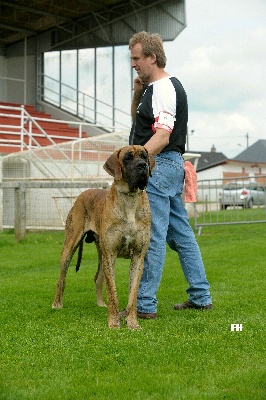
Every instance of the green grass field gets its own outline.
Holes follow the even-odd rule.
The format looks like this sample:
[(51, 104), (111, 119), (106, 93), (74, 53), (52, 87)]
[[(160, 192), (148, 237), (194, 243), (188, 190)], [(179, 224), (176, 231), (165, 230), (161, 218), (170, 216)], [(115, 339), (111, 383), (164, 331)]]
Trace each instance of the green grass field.
[[(88, 399), (137, 400), (187, 399), (191, 400), (212, 399), (253, 400), (266, 399), (265, 324), (265, 285), (266, 233), (265, 224), (234, 226), (204, 227), (201, 237), (197, 237), (203, 256), (215, 306), (213, 311), (188, 310), (179, 312), (172, 309), (174, 303), (186, 300), (186, 285), (176, 254), (168, 249), (163, 278), (158, 295), (159, 303), (157, 321), (141, 321), (142, 331), (130, 331), (124, 326), (117, 330), (108, 330), (107, 325), (107, 309), (96, 307), (93, 278), (96, 268), (96, 253), (93, 245), (85, 245), (80, 272), (75, 272), (75, 256), (68, 273), (63, 310), (51, 310), (59, 268), (59, 259), (63, 241), (63, 233), (28, 233), (23, 241), (15, 244), (13, 232), (0, 233), (1, 264), (0, 273), (1, 282), (0, 373), (0, 400), (84, 400)], [(117, 260), (117, 284), (121, 311), (126, 305), (128, 268), (128, 260)], [(230, 328), (232, 323), (244, 325), (242, 332), (231, 332)]]

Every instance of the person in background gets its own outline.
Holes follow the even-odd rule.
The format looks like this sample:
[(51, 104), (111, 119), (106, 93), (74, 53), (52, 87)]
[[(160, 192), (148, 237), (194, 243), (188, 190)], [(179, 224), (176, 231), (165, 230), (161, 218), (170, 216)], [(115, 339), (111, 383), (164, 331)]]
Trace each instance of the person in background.
[(161, 37), (157, 34), (150, 34), (144, 31), (133, 35), (129, 42), (129, 47), (131, 55), (131, 67), (135, 69), (138, 75), (134, 80), (134, 91), (131, 108), (131, 113), (133, 121), (129, 139), (129, 144), (143, 145), (149, 153), (155, 157), (156, 165), (152, 175), (149, 179), (147, 190), (152, 216), (151, 239), (145, 259), (144, 269), (139, 288), (137, 310), (139, 318), (152, 319), (157, 319), (157, 305), (158, 301), (156, 296), (162, 275), (166, 252), (166, 243), (177, 252), (184, 275), (189, 285), (187, 290), (188, 298), (185, 302), (173, 305), (175, 310), (196, 309), (213, 309), (210, 291), (210, 286), (207, 280), (201, 254), (192, 229), (189, 223), (188, 215), (182, 199), (182, 194), (184, 179), (184, 161), (182, 155), (185, 151), (188, 115), (187, 97), (184, 88), (178, 79), (165, 71), (166, 58)]

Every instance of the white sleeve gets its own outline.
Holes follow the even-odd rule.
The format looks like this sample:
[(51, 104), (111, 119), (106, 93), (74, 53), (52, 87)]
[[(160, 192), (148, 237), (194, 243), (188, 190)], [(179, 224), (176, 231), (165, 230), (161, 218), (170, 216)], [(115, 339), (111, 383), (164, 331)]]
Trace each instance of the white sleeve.
[(154, 83), (152, 101), (153, 114), (155, 119), (159, 117), (159, 112), (165, 112), (173, 116), (175, 120), (176, 108), (176, 93), (171, 81), (169, 78), (164, 78), (155, 82)]

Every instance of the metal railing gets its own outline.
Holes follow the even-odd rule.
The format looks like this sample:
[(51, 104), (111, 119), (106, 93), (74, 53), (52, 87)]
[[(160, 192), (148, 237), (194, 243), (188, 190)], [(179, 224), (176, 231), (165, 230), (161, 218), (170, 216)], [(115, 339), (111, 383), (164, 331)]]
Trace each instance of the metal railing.
[(266, 222), (266, 175), (253, 175), (255, 176), (239, 177), (227, 179), (198, 180), (197, 204), (194, 209), (194, 220), (195, 228), (201, 235), (201, 231), (204, 226), (235, 224), (261, 223)]
[(73, 87), (47, 75), (43, 74), (41, 81), (42, 83), (39, 92), (41, 96), (40, 100), (44, 101), (62, 109), (76, 116), (84, 121), (90, 122), (96, 125), (112, 126), (116, 129), (128, 129), (131, 124), (131, 117), (130, 113), (125, 111), (87, 94)]
[[(82, 138), (82, 132), (87, 128), (94, 128), (96, 124), (79, 121), (51, 119), (32, 116), (25, 108), (24, 105), (18, 106), (10, 106), (0, 105), (0, 117), (6, 117), (8, 122), (4, 124), (0, 124), (0, 134), (4, 135), (8, 135), (8, 138), (0, 137), (0, 146), (11, 146), (17, 148), (21, 151), (28, 150), (41, 147), (38, 142), (38, 138), (44, 138), (48, 141), (47, 145), (56, 145), (55, 139), (61, 139), (69, 141), (80, 139)], [(52, 134), (47, 134), (45, 130), (40, 124), (46, 122), (47, 127), (51, 126), (55, 123), (59, 125), (68, 125), (78, 129), (78, 135), (68, 136)], [(97, 127), (106, 131), (113, 131), (115, 127), (106, 125), (97, 125)], [(10, 118), (18, 120), (18, 124), (13, 125)], [(12, 113), (14, 110), (16, 114)], [(20, 138), (17, 138), (18, 134)], [(11, 139), (13, 135), (14, 139)]]
[[(81, 139), (83, 130), (89, 127), (95, 127), (95, 125), (90, 123), (58, 120), (34, 117), (27, 111), (23, 105), (18, 107), (0, 105), (0, 117), (6, 117), (7, 120), (5, 124), (0, 124), (0, 147), (13, 148), (21, 152), (28, 150), (42, 149), (41, 158), (33, 152), (31, 154), (31, 161), (42, 174), (48, 178), (54, 178), (53, 170), (60, 171), (62, 177), (68, 177), (67, 169), (61, 168), (58, 162), (58, 154), (56, 160), (52, 157), (49, 150), (51, 145), (60, 156), (60, 159), (66, 161), (69, 165), (73, 164), (72, 156), (67, 153), (60, 145), (56, 143), (57, 138), (69, 142), (75, 142)], [(40, 124), (45, 122), (48, 127), (54, 123), (64, 125), (68, 124), (78, 129), (78, 135), (68, 136), (52, 134), (47, 134), (45, 130)], [(72, 166), (79, 176), (83, 175), (76, 164)], [(40, 139), (46, 139), (46, 145), (42, 146), (39, 142)], [(50, 161), (48, 170), (45, 160), (45, 159)], [(17, 125), (13, 123), (14, 119), (18, 121)], [(110, 130), (114, 127), (108, 127)]]

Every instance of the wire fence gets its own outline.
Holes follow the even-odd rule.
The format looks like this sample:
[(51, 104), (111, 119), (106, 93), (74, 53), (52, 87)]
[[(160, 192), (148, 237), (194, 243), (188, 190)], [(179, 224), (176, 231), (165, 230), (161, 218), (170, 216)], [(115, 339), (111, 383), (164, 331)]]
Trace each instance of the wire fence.
[[(89, 188), (95, 189), (102, 188), (109, 188), (110, 181), (92, 182), (85, 181), (75, 182), (65, 182), (45, 181), (23, 182), (13, 181), (0, 184), (0, 188), (4, 195), (3, 198), (2, 222), (0, 219), (0, 229), (14, 228), (16, 241), (24, 237), (27, 231), (58, 230), (63, 230), (64, 228), (67, 216), (76, 199), (80, 193)], [(64, 196), (61, 195), (62, 191), (64, 191)]]
[[(128, 130), (65, 143), (11, 154), (3, 158), (1, 166), (2, 183), (0, 183), (0, 229), (7, 228), (15, 228), (18, 239), (25, 234), (26, 230), (63, 229), (67, 215), (78, 195), (88, 188), (106, 188), (111, 185), (112, 179), (103, 168), (105, 161), (116, 150), (128, 144)], [(266, 222), (266, 175), (256, 175), (239, 178), (204, 180), (198, 181), (197, 204), (187, 205), (190, 217), (194, 217), (194, 226), (200, 235), (203, 226), (231, 224), (237, 224)], [(196, 158), (197, 163), (199, 155), (186, 153), (184, 159)]]
[[(89, 188), (109, 188), (112, 180), (107, 179), (99, 181), (88, 180), (58, 182), (54, 180), (30, 181), (12, 181), (0, 183), (0, 191), (4, 194), (3, 199), (2, 222), (0, 219), (0, 228), (15, 228), (15, 236), (18, 241), (24, 236), (26, 231), (49, 230), (63, 230), (67, 216), (77, 197), (81, 192)], [(204, 226), (214, 226), (230, 224), (266, 223), (266, 176), (258, 176), (256, 181), (253, 177), (245, 179), (224, 180), (198, 181), (198, 204), (194, 203), (189, 215), (194, 218), (195, 228), (200, 235)]]
[(112, 179), (103, 168), (104, 163), (114, 151), (128, 144), (129, 131), (105, 134), (98, 136), (30, 150), (13, 153), (3, 157), (1, 165), (0, 204), (0, 228), (11, 228), (15, 227), (17, 231), (48, 229), (64, 229), (64, 221), (75, 199), (80, 193), (88, 188), (99, 187), (106, 187), (111, 183)]
[(215, 225), (237, 224), (258, 223), (266, 222), (266, 175), (255, 175), (238, 178), (203, 180), (198, 181), (198, 189), (197, 198), (198, 202), (194, 214), (195, 227), (200, 234), (203, 227)]

